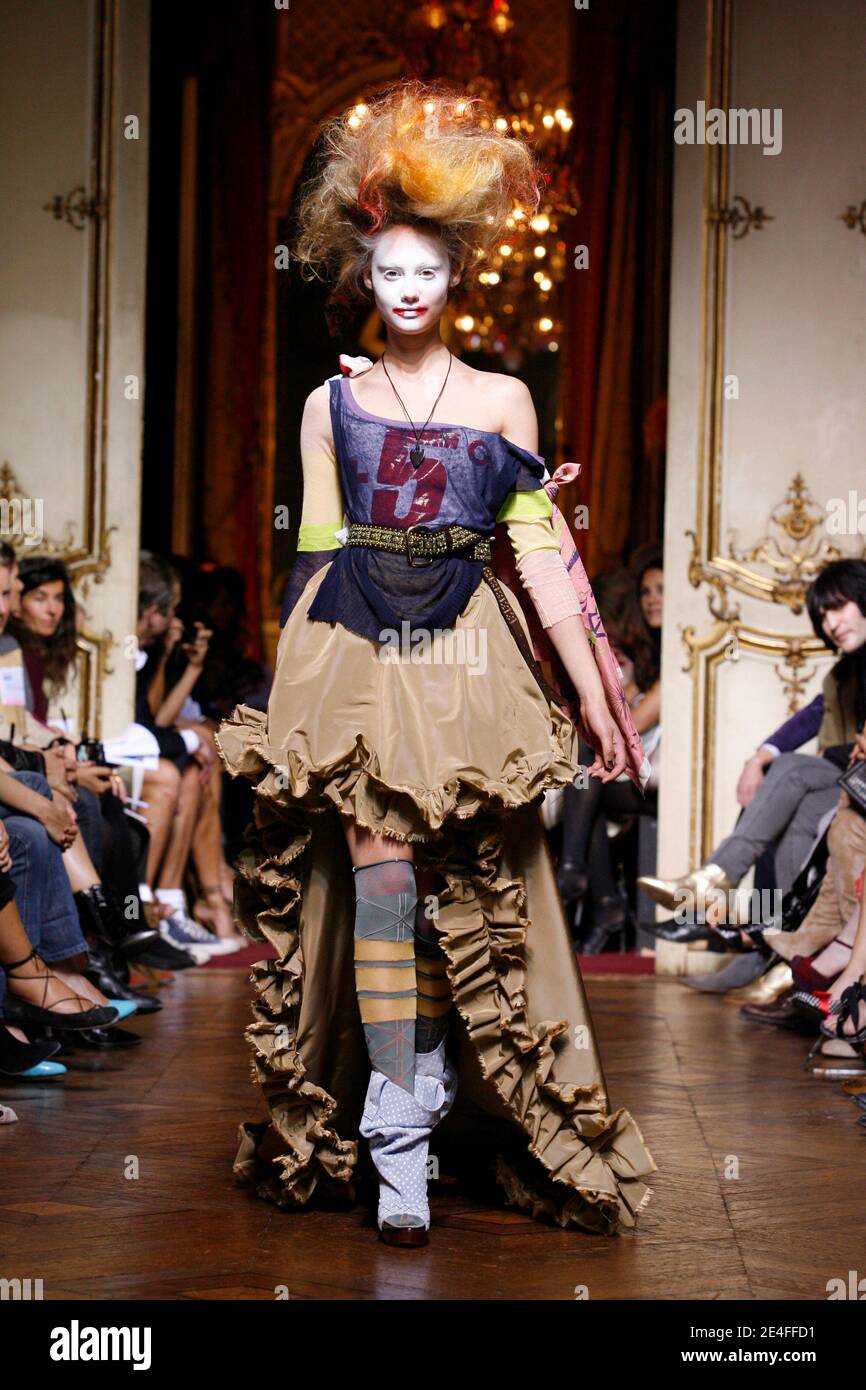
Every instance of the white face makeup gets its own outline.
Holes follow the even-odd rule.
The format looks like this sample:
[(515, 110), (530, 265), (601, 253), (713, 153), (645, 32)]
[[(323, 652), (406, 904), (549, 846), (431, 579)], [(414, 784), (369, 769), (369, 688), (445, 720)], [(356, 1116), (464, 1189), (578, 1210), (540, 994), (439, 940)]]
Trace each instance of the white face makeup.
[(438, 238), (412, 227), (396, 226), (385, 230), (377, 237), (365, 281), (372, 289), (377, 307), (386, 325), (404, 334), (418, 333), (427, 330), (438, 322), (446, 305), (453, 276), (445, 244)]

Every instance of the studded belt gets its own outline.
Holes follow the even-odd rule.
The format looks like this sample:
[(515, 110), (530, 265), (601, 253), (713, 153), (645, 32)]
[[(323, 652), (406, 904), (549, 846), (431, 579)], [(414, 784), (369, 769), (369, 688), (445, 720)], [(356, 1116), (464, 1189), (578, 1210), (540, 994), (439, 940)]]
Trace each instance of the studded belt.
[(364, 523), (351, 523), (348, 528), (347, 544), (404, 553), (411, 567), (426, 567), (437, 558), (452, 555), (488, 563), (491, 558), (491, 537), (459, 525), (434, 528), (418, 524), (404, 528)]

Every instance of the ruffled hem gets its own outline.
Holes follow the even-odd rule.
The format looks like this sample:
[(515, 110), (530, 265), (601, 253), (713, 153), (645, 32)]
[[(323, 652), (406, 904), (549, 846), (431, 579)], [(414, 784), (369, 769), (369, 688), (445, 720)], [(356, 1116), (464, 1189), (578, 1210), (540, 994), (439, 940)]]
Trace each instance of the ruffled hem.
[(355, 758), (332, 769), (312, 769), (267, 744), (265, 715), (241, 705), (219, 732), (218, 744), (229, 771), (257, 783), (255, 819), (239, 864), (235, 906), (241, 929), (253, 941), (270, 941), (279, 957), (252, 968), (257, 995), (246, 1036), (253, 1049), (253, 1078), (261, 1087), (271, 1115), (270, 1124), (244, 1125), (234, 1169), (238, 1181), (253, 1184), (258, 1194), (287, 1207), (306, 1205), (314, 1191), (354, 1199), (358, 1142), (341, 1138), (332, 1124), (338, 1101), (308, 1080), (296, 1041), (304, 968), (299, 926), (301, 887), (299, 860), (311, 838), (310, 815), (334, 805), (371, 829), (398, 839), (426, 841), (421, 861), (439, 871), (447, 886), (439, 895), (437, 923), (455, 1003), (483, 1074), (521, 1134), (527, 1150), (516, 1159), (500, 1154), (495, 1175), (509, 1203), (560, 1224), (608, 1234), (630, 1227), (652, 1193), (642, 1180), (657, 1168), (627, 1110), (608, 1112), (606, 1095), (600, 1081), (585, 1086), (554, 1081), (555, 1041), (570, 1028), (567, 1022), (542, 1021), (533, 1027), (527, 1015), (525, 883), (499, 876), (503, 847), (503, 808), (527, 805), (548, 786), (569, 783), (575, 774), (567, 755), (568, 737), (557, 723), (549, 762), (517, 770), (511, 782), (458, 783), (433, 789), (387, 787), (377, 775), (376, 758), (358, 736)]
[(230, 719), (221, 725), (218, 740), (223, 758), (232, 775), (242, 775), (255, 781), (257, 795), (276, 804), (284, 804), (287, 795), (303, 809), (315, 813), (333, 805), (340, 813), (352, 815), (361, 824), (402, 841), (430, 841), (449, 819), (468, 820), (492, 804), (513, 810), (541, 797), (547, 788), (570, 785), (576, 776), (572, 756), (574, 735), (572, 723), (555, 707), (551, 707), (552, 729), (548, 754), (514, 757), (499, 778), (465, 773), (433, 788), (390, 782), (381, 773), (379, 758), (359, 732), (353, 748), (329, 764), (314, 765), (296, 750), (279, 748), (267, 742), (267, 714), (246, 706), (238, 706)]

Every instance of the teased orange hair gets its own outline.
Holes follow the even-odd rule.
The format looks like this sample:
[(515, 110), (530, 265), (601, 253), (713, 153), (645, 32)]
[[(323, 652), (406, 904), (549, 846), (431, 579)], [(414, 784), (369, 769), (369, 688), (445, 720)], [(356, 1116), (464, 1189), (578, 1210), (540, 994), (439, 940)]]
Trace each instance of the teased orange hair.
[(389, 226), (408, 223), (443, 239), (453, 267), (462, 275), (503, 239), (508, 216), (518, 204), (531, 216), (540, 203), (540, 176), (529, 148), (517, 138), (494, 129), (494, 112), (478, 98), (465, 98), (444, 87), (411, 79), (393, 86), (371, 103), (355, 125), (349, 123), (349, 112), (329, 122), (323, 130), (323, 159), (317, 171), (300, 192), (294, 254), (305, 277), (331, 280), (334, 298), (367, 296), (363, 278), (376, 233)]

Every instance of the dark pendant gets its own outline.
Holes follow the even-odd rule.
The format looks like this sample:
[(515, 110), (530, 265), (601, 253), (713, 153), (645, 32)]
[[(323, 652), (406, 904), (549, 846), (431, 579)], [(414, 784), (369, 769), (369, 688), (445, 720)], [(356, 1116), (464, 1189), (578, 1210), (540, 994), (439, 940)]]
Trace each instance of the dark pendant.
[(416, 443), (410, 450), (410, 460), (413, 467), (417, 469), (425, 459), (425, 453), (423, 447)]

